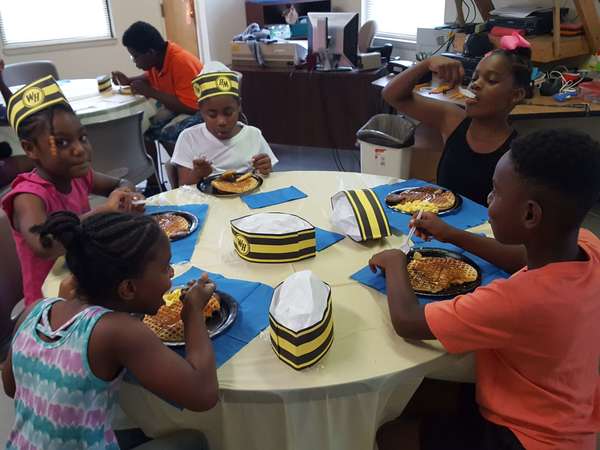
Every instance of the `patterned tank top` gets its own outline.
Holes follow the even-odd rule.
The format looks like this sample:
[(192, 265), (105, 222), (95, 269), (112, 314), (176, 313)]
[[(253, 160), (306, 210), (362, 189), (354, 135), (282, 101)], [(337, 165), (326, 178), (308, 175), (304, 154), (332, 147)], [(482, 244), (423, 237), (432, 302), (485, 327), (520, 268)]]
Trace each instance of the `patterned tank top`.
[[(12, 366), (16, 384), (15, 403), (16, 421), (6, 446), (7, 450), (42, 449), (47, 450), (104, 449), (119, 449), (111, 424), (113, 407), (116, 401), (123, 372), (112, 381), (108, 382), (100, 379), (93, 374), (89, 364), (87, 351), (89, 338), (97, 321), (110, 310), (97, 306), (91, 306), (80, 312), (57, 330), (52, 330), (47, 316), (53, 304), (63, 299), (51, 298), (40, 302), (35, 306), (19, 328), (12, 342)], [(51, 342), (44, 341), (39, 334), (55, 339)]]

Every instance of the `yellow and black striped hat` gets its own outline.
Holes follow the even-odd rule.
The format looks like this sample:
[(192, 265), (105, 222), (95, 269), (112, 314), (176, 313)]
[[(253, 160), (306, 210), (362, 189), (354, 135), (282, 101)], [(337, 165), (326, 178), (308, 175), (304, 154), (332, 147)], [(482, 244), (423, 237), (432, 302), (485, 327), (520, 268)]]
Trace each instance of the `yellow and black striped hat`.
[[(231, 226), (235, 250), (242, 259), (252, 262), (272, 263), (295, 262), (316, 256), (316, 231), (314, 226), (307, 221), (292, 214), (272, 212), (273, 213), (259, 213), (231, 220)], [(277, 223), (277, 231), (273, 231), (273, 223)], [(264, 231), (268, 229), (272, 231)]]
[(384, 210), (375, 193), (370, 189), (365, 189), (361, 190), (341, 191), (347, 199), (354, 213), (357, 222), (360, 235), (360, 239), (350, 236), (354, 240), (363, 241), (379, 239), (391, 235), (391, 232), (388, 220)]
[[(275, 288), (269, 314), (270, 332), (271, 345), (278, 358), (296, 370), (300, 370), (314, 365), (325, 355), (332, 345), (334, 332), (332, 308), (331, 290), (330, 286), (319, 280), (309, 270), (295, 273)], [(293, 280), (293, 289), (301, 298), (286, 297), (283, 293), (283, 286)], [(295, 320), (289, 316), (296, 314), (303, 319), (304, 325), (300, 326), (294, 325)], [(293, 309), (288, 308), (289, 303), (293, 303)], [(311, 318), (307, 320), (303, 318), (307, 316)], [(305, 298), (310, 300), (302, 303)]]
[(238, 97), (240, 97), (240, 89), (238, 76), (235, 72), (229, 71), (222, 71), (220, 72), (214, 72), (204, 73), (196, 77), (192, 82), (193, 88), (199, 103), (200, 102), (213, 97), (221, 95), (228, 95)]
[(25, 86), (12, 95), (7, 105), (7, 114), (10, 125), (17, 131), (22, 121), (28, 117), (55, 104), (70, 104), (62, 92), (58, 84), (52, 75), (48, 75)]

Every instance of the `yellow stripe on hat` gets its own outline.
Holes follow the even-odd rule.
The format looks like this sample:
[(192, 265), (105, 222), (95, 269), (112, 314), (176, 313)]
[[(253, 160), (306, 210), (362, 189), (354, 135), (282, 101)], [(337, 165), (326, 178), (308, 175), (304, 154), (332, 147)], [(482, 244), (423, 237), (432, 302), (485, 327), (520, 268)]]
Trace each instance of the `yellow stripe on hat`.
[(243, 259), (251, 262), (264, 263), (278, 263), (295, 262), (310, 258), (315, 256), (315, 252), (309, 253), (305, 255), (288, 258), (277, 258), (275, 254), (272, 258), (267, 259), (263, 258), (253, 258), (246, 255), (242, 256), (240, 255)]
[(370, 199), (367, 196), (363, 190), (356, 190), (356, 194), (364, 208), (367, 215), (368, 221), (371, 227), (372, 235), (374, 237), (382, 236), (378, 221)]
[(352, 208), (355, 213), (356, 218), (359, 226), (360, 227), (361, 235), (364, 239), (367, 234), (362, 220), (361, 219), (358, 213), (358, 206), (350, 194), (346, 195), (346, 196), (351, 205)]
[[(14, 105), (10, 113), (9, 121), (11, 124), (15, 122), (15, 118), (24, 108), (29, 110), (27, 115), (20, 118), (14, 126), (16, 130), (19, 124), (22, 120), (40, 110), (57, 103), (64, 102), (63, 98), (54, 99), (50, 101), (44, 102), (37, 106), (29, 109), (24, 102), (22, 96)], [(53, 84), (39, 89), (41, 89), (45, 97), (48, 97), (54, 94), (62, 92), (57, 84)], [(28, 89), (29, 89), (35, 86), (29, 86)], [(11, 99), (15, 98), (16, 93)]]
[(313, 365), (323, 357), (325, 353), (329, 350), (333, 343), (333, 338), (320, 354), (313, 359), (307, 361), (301, 364), (297, 364), (291, 361), (276, 351), (275, 347), (273, 347), (275, 351), (277, 357), (292, 367), (299, 370)]
[(315, 247), (315, 239), (308, 239), (294, 244), (282, 245), (276, 245), (254, 244), (250, 243), (250, 253), (266, 253), (275, 255), (278, 253), (288, 253), (297, 252), (306, 248)]
[[(275, 340), (279, 346), (294, 356), (298, 357), (313, 352), (321, 346), (329, 336), (333, 327), (333, 320), (329, 320), (327, 326), (321, 335), (317, 338), (304, 344), (296, 346), (280, 336), (276, 334), (272, 327), (270, 331), (271, 338)], [(321, 321), (318, 325), (322, 325)]]

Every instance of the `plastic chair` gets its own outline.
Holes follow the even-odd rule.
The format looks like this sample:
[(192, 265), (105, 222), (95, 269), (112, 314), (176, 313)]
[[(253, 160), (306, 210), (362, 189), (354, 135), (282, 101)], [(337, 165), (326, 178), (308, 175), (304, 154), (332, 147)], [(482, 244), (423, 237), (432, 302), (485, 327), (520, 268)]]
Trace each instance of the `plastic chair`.
[(12, 312), (16, 305), (22, 302), (23, 296), (22, 278), (20, 264), (14, 241), (12, 237), (9, 219), (3, 210), (0, 208), (0, 253), (3, 259), (2, 269), (0, 272), (0, 361), (4, 360), (5, 353), (8, 349), (16, 319), (11, 318)]
[(168, 160), (164, 163), (164, 167), (171, 189), (175, 189), (179, 187), (179, 180), (178, 176), (177, 165)]
[(120, 178), (126, 178), (136, 185), (156, 173), (152, 158), (147, 153), (142, 132), (142, 124), (143, 112), (139, 112), (132, 115), (121, 118), (86, 125), (87, 134), (93, 148), (92, 159), (92, 165), (97, 171)]
[(51, 75), (58, 80), (59, 76), (55, 65), (51, 61), (45, 60), (40, 61), (35, 61), (10, 64), (6, 65), (3, 75), (6, 86), (13, 86), (30, 83), (48, 75)]

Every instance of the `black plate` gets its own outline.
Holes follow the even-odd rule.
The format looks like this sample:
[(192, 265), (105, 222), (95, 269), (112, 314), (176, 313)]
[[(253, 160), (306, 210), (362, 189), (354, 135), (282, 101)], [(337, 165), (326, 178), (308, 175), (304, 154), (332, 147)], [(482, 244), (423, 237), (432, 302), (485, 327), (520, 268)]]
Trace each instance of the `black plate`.
[[(221, 299), (221, 309), (213, 314), (213, 316), (206, 321), (206, 325), (210, 338), (217, 337), (223, 333), (233, 324), (237, 317), (238, 313), (238, 303), (229, 295), (223, 292), (217, 291)], [(184, 340), (179, 342), (162, 342), (168, 346), (180, 346), (185, 345)], [(177, 289), (176, 287), (171, 290)], [(179, 286), (181, 289), (183, 286)]]
[[(454, 212), (461, 208), (463, 200), (461, 196), (455, 192), (451, 191), (455, 197), (455, 203), (450, 209), (442, 211), (437, 213), (438, 216), (446, 215)], [(415, 187), (410, 187), (399, 189), (392, 191), (386, 195), (386, 199), (388, 195), (401, 193), (405, 191), (411, 190), (422, 186), (417, 186)], [(387, 208), (391, 209), (393, 211), (398, 213), (411, 215), (414, 213), (408, 213), (398, 210), (394, 208), (390, 205), (385, 202)]]
[(164, 214), (171, 214), (183, 217), (189, 224), (189, 228), (187, 232), (183, 233), (170, 237), (170, 241), (176, 241), (185, 238), (191, 234), (197, 229), (198, 225), (198, 218), (193, 214), (185, 211), (173, 210), (169, 210), (149, 214), (152, 216), (156, 216)]
[[(219, 197), (236, 197), (247, 194), (256, 190), (263, 184), (263, 178), (257, 175), (253, 174), (252, 177), (256, 179), (258, 182), (257, 186), (253, 189), (249, 191), (242, 193), (226, 193), (222, 192), (217, 189), (213, 188), (211, 182), (219, 177), (223, 174), (218, 174), (206, 178), (202, 181), (197, 184), (197, 188), (202, 192), (206, 194), (213, 195)], [(242, 173), (239, 173), (236, 175), (241, 176), (246, 172)]]
[(407, 261), (410, 262), (413, 258), (414, 252), (419, 252), (422, 256), (433, 257), (445, 257), (460, 260), (468, 264), (476, 269), (478, 275), (476, 280), (472, 282), (453, 286), (437, 293), (424, 292), (415, 290), (415, 294), (425, 297), (438, 299), (452, 297), (471, 292), (481, 285), (482, 275), (480, 267), (472, 260), (466, 256), (443, 249), (422, 247), (413, 247), (407, 255)]

